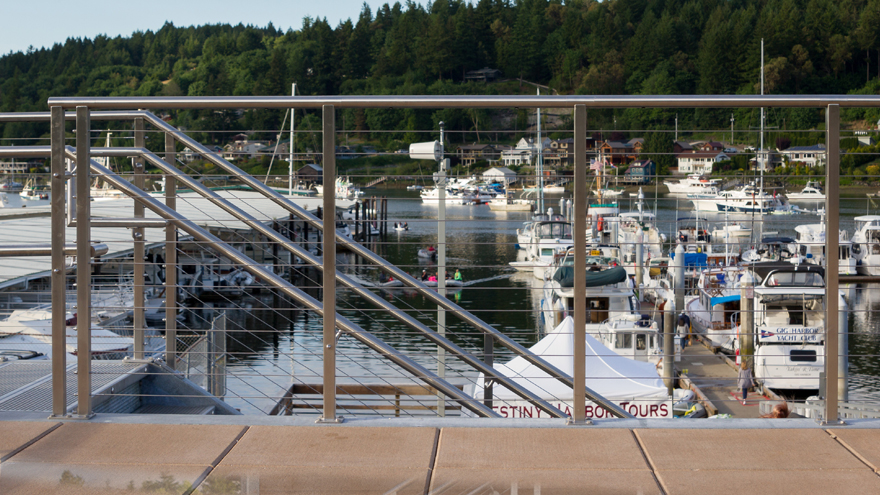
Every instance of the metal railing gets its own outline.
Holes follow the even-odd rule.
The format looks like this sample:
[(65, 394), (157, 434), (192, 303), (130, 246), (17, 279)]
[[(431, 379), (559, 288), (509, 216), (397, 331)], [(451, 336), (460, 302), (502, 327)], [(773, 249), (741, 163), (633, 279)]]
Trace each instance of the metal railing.
[[(113, 220), (92, 219), (89, 213), (88, 186), (92, 172), (136, 200), (135, 217), (144, 218), (144, 207), (161, 216), (161, 222), (146, 220), (134, 232), (135, 259), (143, 259), (143, 227), (167, 225), (166, 242), (176, 242), (178, 229), (225, 255), (254, 275), (321, 315), (336, 309), (335, 292), (336, 281), (439, 346), (461, 358), (469, 365), (555, 417), (566, 417), (565, 413), (512, 380), (495, 373), (491, 366), (392, 305), (337, 269), (332, 256), (318, 258), (277, 230), (269, 227), (174, 167), (175, 142), (185, 145), (225, 172), (240, 177), (241, 181), (324, 234), (324, 252), (336, 252), (336, 244), (345, 247), (456, 316), (574, 390), (572, 421), (582, 424), (587, 398), (622, 418), (630, 415), (594, 392), (573, 384), (585, 383), (584, 338), (586, 299), (583, 293), (587, 242), (575, 242), (574, 373), (570, 376), (540, 358), (471, 313), (433, 291), (402, 270), (384, 261), (378, 254), (323, 226), (324, 222), (147, 111), (119, 111), (128, 108), (321, 108), (324, 112), (323, 149), (335, 147), (335, 110), (341, 108), (502, 108), (570, 107), (574, 111), (574, 136), (586, 135), (587, 108), (629, 108), (826, 107), (826, 148), (828, 153), (826, 210), (829, 230), (838, 229), (839, 107), (880, 107), (880, 98), (867, 96), (816, 96), (576, 97), (293, 97), (211, 98), (51, 98), (52, 147), (13, 148), (2, 153), (36, 156), (52, 153), (53, 299), (64, 300), (63, 265), (64, 228), (64, 180), (76, 177), (75, 220), (79, 248), (88, 247), (89, 228), (96, 225), (114, 225)], [(304, 262), (334, 276), (323, 277), (324, 300), (320, 302), (174, 211), (177, 182), (189, 188)], [(495, 413), (338, 313), (324, 320), (323, 418), (330, 421), (336, 420), (335, 345), (338, 338), (337, 328), (354, 337), (478, 415), (491, 416)], [(106, 120), (135, 120), (135, 144), (134, 148), (89, 149), (90, 118)], [(583, 140), (575, 139), (574, 239), (586, 239), (586, 181), (587, 151)], [(827, 418), (836, 418), (836, 398), (838, 351), (836, 338), (826, 338)], [(166, 179), (166, 205), (146, 194), (143, 189), (143, 161), (161, 169)], [(101, 156), (137, 157), (138, 164), (132, 184), (92, 159)], [(165, 160), (142, 147), (145, 123), (166, 135)], [(65, 410), (64, 352), (57, 353), (54, 383), (57, 416)], [(166, 307), (166, 338), (174, 342), (177, 311), (172, 288)], [(77, 148), (64, 147), (64, 121), (75, 119), (77, 124)], [(89, 416), (88, 402), (81, 399), (89, 394), (88, 373), (79, 373), (80, 415)], [(87, 308), (88, 270), (78, 271), (78, 300)], [(332, 154), (326, 154), (324, 172), (324, 184), (332, 184), (335, 178)], [(0, 115), (0, 120), (47, 120), (48, 114)], [(143, 310), (135, 309), (135, 344), (143, 340)], [(837, 236), (826, 236), (826, 252), (837, 252)], [(837, 318), (826, 318), (828, 335), (838, 334)], [(335, 211), (335, 196), (325, 194), (324, 211)], [(837, 298), (829, 297), (826, 311), (830, 316), (837, 313)], [(79, 334), (81, 349), (90, 344), (87, 325)], [(828, 278), (827, 294), (837, 293), (837, 278)], [(79, 369), (89, 369), (88, 353), (80, 353)], [(75, 172), (63, 169), (64, 157), (76, 161)], [(142, 289), (135, 297), (143, 301), (142, 269), (134, 287)], [(830, 256), (826, 270), (837, 273), (837, 258)], [(174, 363), (175, 346), (168, 346), (167, 362)], [(165, 282), (167, 288), (177, 287), (170, 270)], [(139, 225), (137, 220), (119, 219), (116, 224)], [(135, 347), (135, 357), (143, 357), (143, 347)], [(57, 337), (52, 344), (63, 350), (62, 341)], [(66, 108), (76, 108), (76, 114), (62, 112)], [(62, 328), (53, 334), (64, 335)]]

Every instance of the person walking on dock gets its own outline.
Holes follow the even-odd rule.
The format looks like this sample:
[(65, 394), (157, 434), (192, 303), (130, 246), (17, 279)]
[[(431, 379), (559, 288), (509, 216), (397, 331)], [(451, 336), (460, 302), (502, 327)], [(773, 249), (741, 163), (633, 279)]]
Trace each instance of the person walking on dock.
[(689, 317), (685, 313), (681, 313), (678, 319), (677, 334), (680, 339), (680, 345), (683, 351), (687, 345), (687, 341), (689, 333), (690, 323)]
[(754, 386), (754, 382), (749, 360), (744, 359), (738, 374), (737, 385), (742, 390), (742, 404), (745, 405), (747, 397), (748, 389)]

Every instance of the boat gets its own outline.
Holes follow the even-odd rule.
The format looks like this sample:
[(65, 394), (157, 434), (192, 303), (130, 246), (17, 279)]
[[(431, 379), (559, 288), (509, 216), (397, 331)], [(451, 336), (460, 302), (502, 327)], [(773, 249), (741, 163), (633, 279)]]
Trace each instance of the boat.
[(7, 193), (21, 193), (24, 187), (23, 184), (10, 179), (0, 184), (0, 192)]
[(597, 192), (601, 197), (612, 198), (617, 197), (622, 195), (624, 191), (622, 188), (618, 189), (610, 189), (604, 188), (597, 191)]
[(791, 213), (792, 209), (784, 195), (775, 193), (771, 194), (750, 183), (738, 189), (719, 192), (716, 196), (705, 197), (701, 195), (687, 195), (693, 203), (697, 211), (704, 212), (727, 212), (774, 214), (784, 214)]
[(424, 187), (424, 186), (416, 184), (411, 185), (407, 186), (406, 190), (411, 191), (420, 191), (425, 188)]
[[(474, 197), (469, 193), (447, 186), (446, 191), (445, 204), (450, 205), (467, 205), (474, 202)], [(436, 187), (428, 190), (423, 190), (420, 192), (420, 196), (424, 204), (439, 204), (439, 189)]]
[(44, 186), (38, 186), (34, 178), (31, 178), (26, 181), (25, 185), (20, 193), (21, 197), (26, 200), (45, 200), (49, 199), (49, 190)]
[(717, 267), (703, 270), (700, 274), (697, 284), (697, 296), (686, 299), (684, 311), (689, 317), (694, 330), (702, 334), (711, 342), (712, 346), (720, 348), (729, 353), (734, 353), (740, 317), (739, 313), (741, 292), (739, 288), (738, 281), (744, 271), (739, 267)]
[(710, 179), (698, 174), (690, 174), (686, 178), (675, 181), (664, 181), (663, 183), (668, 189), (670, 194), (683, 195), (689, 195), (693, 194), (702, 195), (709, 195), (713, 196), (718, 194), (721, 190), (721, 181), (718, 179)]
[(523, 271), (531, 270), (536, 278), (543, 281), (546, 269), (553, 264), (555, 256), (559, 253), (563, 253), (573, 245), (572, 236), (572, 227), (570, 223), (564, 220), (559, 215), (542, 216), (540, 220), (533, 221), (529, 227), (529, 231), (523, 240), (528, 242), (519, 245), (525, 249), (525, 261), (510, 262), (510, 266)]
[[(814, 265), (772, 262), (755, 264), (748, 268), (755, 277), (754, 299), (755, 339), (754, 377), (771, 389), (809, 391), (818, 390), (820, 385), (820, 375), (824, 370), (825, 343), (823, 339), (825, 331), (825, 304), (826, 292), (823, 268)], [(835, 293), (832, 297), (841, 297)]]
[(868, 275), (880, 275), (880, 215), (866, 215), (853, 218), (856, 224), (856, 230), (852, 238), (852, 253), (857, 261), (857, 270), (859, 274)]
[[(363, 192), (359, 189), (350, 181), (348, 177), (337, 177), (335, 183), (335, 188), (336, 198), (345, 199), (356, 199), (363, 195)], [(314, 187), (319, 197), (324, 195), (324, 185), (315, 185)]]
[(749, 263), (775, 261), (789, 261), (796, 257), (796, 253), (798, 249), (795, 244), (795, 239), (790, 237), (773, 235), (769, 235), (762, 238), (758, 246), (743, 253), (741, 257), (742, 260)]
[(532, 211), (535, 209), (535, 205), (534, 201), (525, 199), (514, 199), (507, 194), (497, 196), (492, 200), (487, 203), (491, 211)]
[(437, 251), (431, 246), (427, 248), (420, 249), (417, 254), (418, 258), (422, 259), (435, 260), (437, 259)]
[(818, 181), (808, 181), (805, 187), (800, 192), (790, 193), (786, 194), (786, 195), (790, 201), (825, 201), (826, 197), (822, 188)]
[[(825, 250), (826, 232), (827, 228), (824, 222), (817, 224), (808, 224), (795, 227), (796, 236), (795, 241), (796, 254), (801, 257), (801, 262), (817, 264), (824, 267), (826, 261)], [(853, 253), (853, 244), (847, 237), (847, 232), (842, 230), (838, 234), (838, 272), (842, 275), (857, 275), (857, 261)]]
[(409, 230), (408, 225), (409, 224), (405, 223), (395, 222), (393, 227), (395, 231), (400, 232), (407, 231)]
[(716, 226), (714, 230), (712, 231), (711, 236), (719, 240), (725, 240), (725, 241), (737, 238), (747, 238), (751, 236), (752, 230), (745, 226), (736, 222), (734, 222), (729, 224)]
[[(448, 278), (445, 282), (445, 287), (463, 287), (463, 281)], [(438, 281), (424, 281), (422, 282), (425, 286), (430, 287), (438, 287)]]
[[(620, 355), (609, 349), (588, 333), (585, 337), (585, 357), (588, 371), (585, 384), (591, 390), (638, 418), (671, 418), (673, 401), (657, 372), (655, 364), (634, 360)], [(494, 366), (498, 373), (507, 377), (563, 411), (570, 411), (573, 403), (572, 389), (543, 371), (519, 355), (508, 362)], [(574, 374), (574, 319), (570, 315), (528, 350), (532, 353), (570, 376)], [(493, 409), (505, 418), (551, 418), (547, 414), (538, 409), (534, 403), (524, 400), (496, 382), (492, 388)], [(464, 389), (477, 400), (483, 401), (485, 392), (485, 378), (481, 373), (473, 383)], [(586, 418), (605, 418), (612, 417), (609, 413), (587, 399)]]

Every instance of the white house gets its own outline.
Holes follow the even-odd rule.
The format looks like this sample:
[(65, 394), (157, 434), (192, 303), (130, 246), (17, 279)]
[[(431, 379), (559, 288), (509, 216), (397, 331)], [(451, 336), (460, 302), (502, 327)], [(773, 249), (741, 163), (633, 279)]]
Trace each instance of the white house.
[(818, 145), (793, 147), (778, 152), (786, 158), (789, 164), (793, 165), (799, 162), (810, 168), (823, 165), (825, 161), (825, 148), (824, 144), (816, 144)]
[(505, 167), (492, 167), (482, 174), (484, 182), (497, 182), (507, 184), (516, 181), (516, 172), (513, 171)]
[(12, 160), (7, 162), (5, 161), (0, 162), (0, 173), (7, 174), (14, 174), (27, 173), (31, 165), (25, 161), (20, 161), (16, 162), (13, 158)]
[(505, 167), (512, 166), (517, 166), (527, 164), (531, 164), (534, 158), (537, 154), (537, 146), (533, 138), (521, 138), (513, 149), (501, 151), (501, 161)]
[(681, 153), (676, 156), (680, 173), (692, 173), (707, 174), (712, 173), (713, 164), (730, 159), (729, 155), (722, 152), (710, 151), (708, 152), (701, 152)]

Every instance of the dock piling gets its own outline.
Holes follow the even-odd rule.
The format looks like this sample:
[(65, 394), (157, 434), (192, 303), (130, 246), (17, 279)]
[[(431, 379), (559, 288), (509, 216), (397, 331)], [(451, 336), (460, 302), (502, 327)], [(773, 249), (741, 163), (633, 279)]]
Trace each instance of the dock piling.
[(663, 324), (664, 338), (663, 347), (664, 351), (663, 362), (663, 379), (668, 391), (669, 395), (672, 396), (674, 387), (674, 368), (673, 364), (674, 358), (675, 315), (676, 307), (673, 299), (667, 299), (664, 304), (663, 309), (664, 326)]

